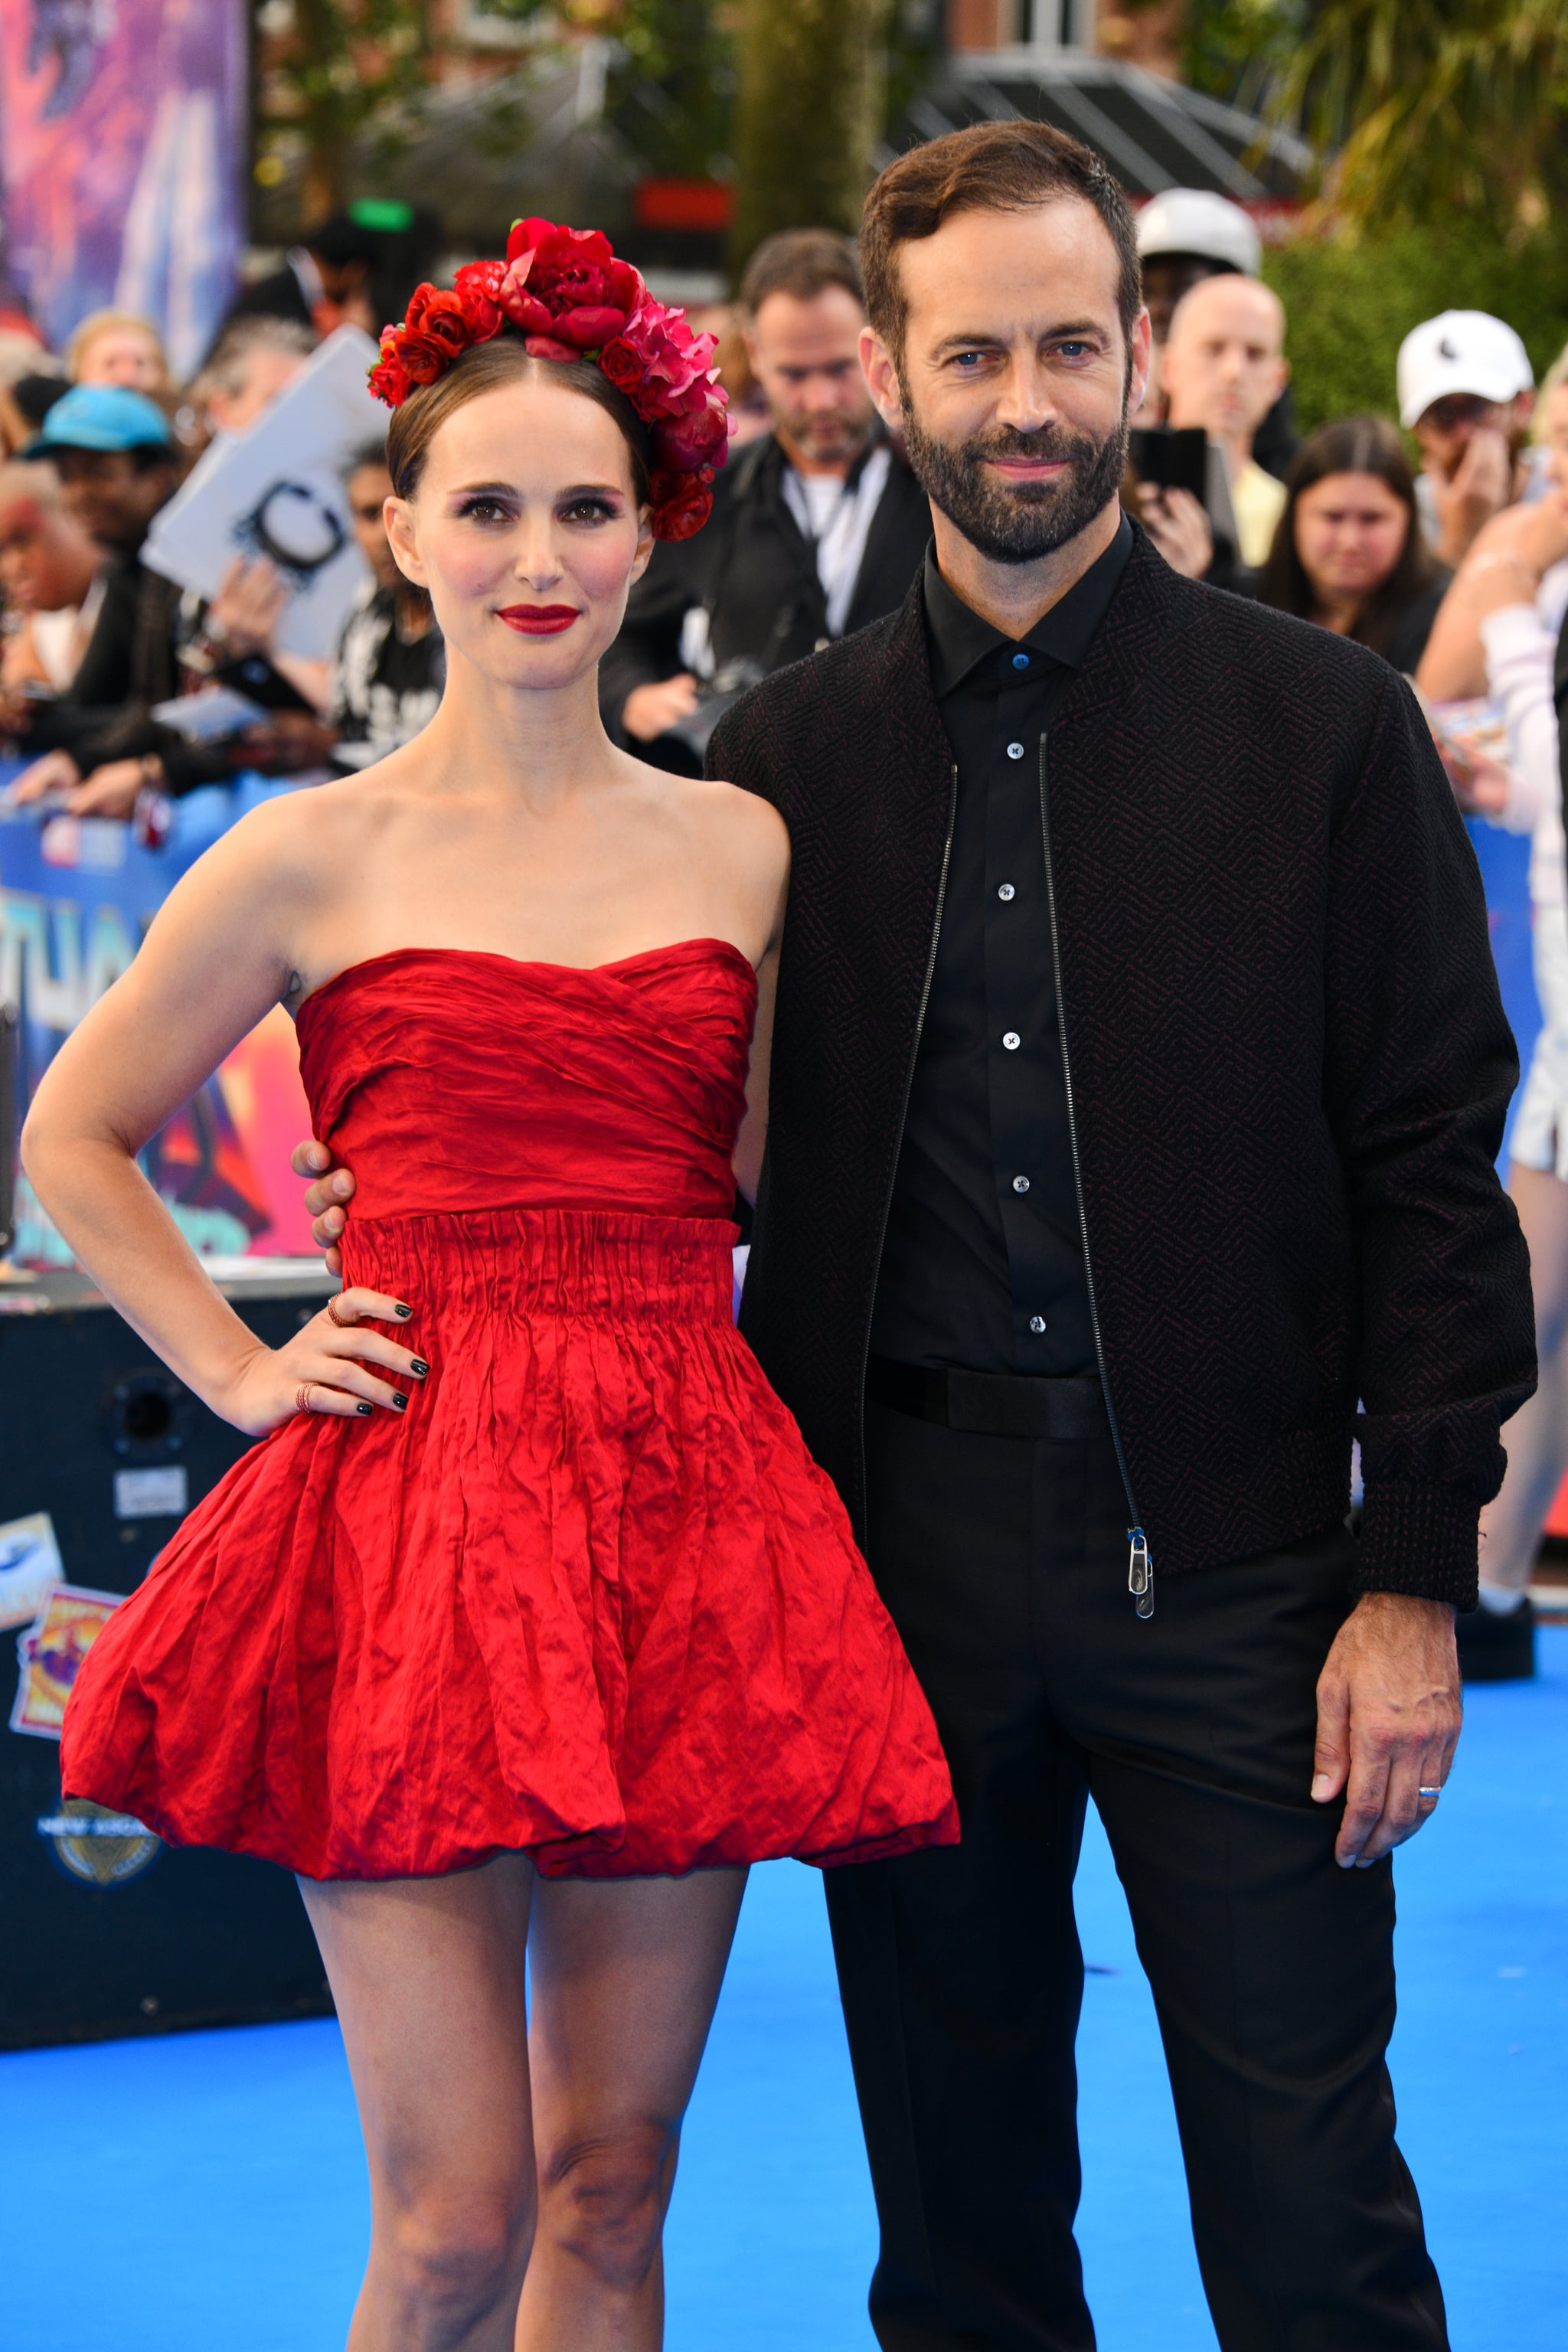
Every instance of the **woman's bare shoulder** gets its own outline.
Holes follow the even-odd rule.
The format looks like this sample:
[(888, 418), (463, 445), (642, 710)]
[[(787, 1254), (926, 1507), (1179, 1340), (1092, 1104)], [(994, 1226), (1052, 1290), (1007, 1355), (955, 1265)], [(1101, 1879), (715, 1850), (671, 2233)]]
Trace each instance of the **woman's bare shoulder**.
[(788, 868), (791, 843), (784, 818), (770, 802), (724, 780), (682, 780), (683, 790), (689, 794), (690, 819), (694, 826), (706, 836), (717, 835), (732, 844), (737, 853), (777, 867), (781, 877)]
[(377, 795), (363, 776), (351, 776), (271, 797), (248, 812), (215, 844), (201, 863), (218, 860), (232, 877), (303, 886), (342, 871), (342, 863), (378, 824)]

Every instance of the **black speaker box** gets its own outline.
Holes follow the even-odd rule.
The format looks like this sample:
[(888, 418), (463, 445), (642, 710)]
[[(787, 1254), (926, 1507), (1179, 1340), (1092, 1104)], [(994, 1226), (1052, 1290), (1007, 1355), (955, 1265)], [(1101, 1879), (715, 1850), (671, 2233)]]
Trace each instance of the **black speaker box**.
[[(0, 1635), (0, 2049), (329, 2013), (331, 2007), (316, 1947), (292, 1876), (263, 1862), (204, 1849), (173, 1848), (95, 1809), (62, 1811), (57, 1740), (6, 1728), (20, 1669), (16, 1625)], [(0, 1268), (0, 1524), (46, 1511), (53, 1522), (67, 1584), (111, 1594), (132, 1591), (187, 1509), (214, 1486), (251, 1442), (207, 1412), (79, 1275), (17, 1276)], [(219, 1283), (246, 1322), (268, 1344), (279, 1345), (314, 1314), (336, 1286), (327, 1275), (294, 1263), (271, 1272), (260, 1259), (250, 1273)]]

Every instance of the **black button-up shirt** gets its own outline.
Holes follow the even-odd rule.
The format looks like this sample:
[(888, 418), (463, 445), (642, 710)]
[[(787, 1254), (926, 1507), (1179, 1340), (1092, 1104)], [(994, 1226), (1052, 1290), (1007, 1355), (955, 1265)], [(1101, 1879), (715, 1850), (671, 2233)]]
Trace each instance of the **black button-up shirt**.
[(1049, 719), (1115, 590), (1133, 541), (1125, 518), (1114, 541), (1071, 590), (1017, 642), (1000, 635), (944, 583), (930, 551), (923, 578), (932, 684), (957, 767), (956, 811), (935, 968), (916, 1065), (880, 1268), (871, 1351), (907, 1363), (1050, 1376), (1083, 1375), (1096, 1367), (1072, 1165), (1065, 1076), (1057, 1013), (1043, 832), (1041, 743)]

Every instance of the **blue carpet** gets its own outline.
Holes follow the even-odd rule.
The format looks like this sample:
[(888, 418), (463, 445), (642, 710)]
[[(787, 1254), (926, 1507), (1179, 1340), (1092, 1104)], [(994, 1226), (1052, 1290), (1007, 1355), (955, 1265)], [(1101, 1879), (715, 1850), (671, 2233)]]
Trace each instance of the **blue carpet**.
[[(338, 2352), (365, 2244), (366, 2202), (352, 2097), (334, 2027), (314, 2023), (0, 2057), (0, 2202), (12, 2254), (0, 2314), (5, 2352)], [(1542, 1635), (1544, 1675), (1535, 1685), (1472, 1690), (1458, 1769), (1437, 1822), (1398, 1862), (1402, 2009), (1394, 2062), (1403, 2129), (1447, 2292), (1457, 2352), (1557, 2352), (1568, 2285), (1568, 2186), (1560, 2121), (1568, 2104), (1568, 1630)], [(690, 2118), (669, 2231), (671, 2352), (875, 2352), (863, 2308), (874, 2226), (816, 1874), (781, 1864), (754, 1874), (729, 1979)], [(1191, 2250), (1177, 2145), (1151, 2004), (1103, 1838), (1092, 1829), (1079, 1881), (1079, 1914), (1090, 1977), (1080, 2047), (1086, 2187), (1080, 2234), (1103, 2352), (1212, 2352), (1214, 2342)]]

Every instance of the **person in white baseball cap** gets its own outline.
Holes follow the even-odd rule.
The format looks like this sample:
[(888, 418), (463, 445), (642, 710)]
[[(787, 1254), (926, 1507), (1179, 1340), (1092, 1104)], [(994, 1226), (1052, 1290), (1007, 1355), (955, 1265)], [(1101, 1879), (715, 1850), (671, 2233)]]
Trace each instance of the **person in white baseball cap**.
[(1457, 568), (1482, 527), (1522, 491), (1520, 461), (1533, 401), (1533, 374), (1524, 345), (1512, 328), (1489, 313), (1451, 310), (1412, 329), (1400, 347), (1395, 369), (1400, 421), (1414, 436), (1422, 452), (1423, 468), (1416, 488), (1425, 529), (1440, 559)]
[[(1145, 401), (1134, 422), (1141, 425), (1159, 424), (1166, 414), (1160, 361), (1172, 318), (1182, 299), (1205, 279), (1229, 273), (1256, 280), (1262, 272), (1262, 241), (1253, 219), (1242, 206), (1209, 189), (1173, 188), (1156, 194), (1136, 214), (1136, 234), (1154, 347)], [(1254, 436), (1252, 457), (1268, 473), (1281, 479), (1298, 446), (1290, 390), (1287, 383)]]
[(1261, 241), (1256, 225), (1242, 207), (1212, 191), (1177, 188), (1157, 194), (1136, 215), (1137, 243), (1143, 268), (1143, 290), (1156, 341), (1162, 343), (1177, 301), (1204, 278), (1226, 271), (1258, 277), (1261, 267)]

